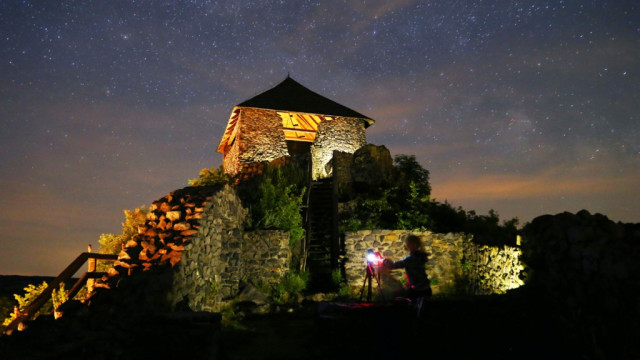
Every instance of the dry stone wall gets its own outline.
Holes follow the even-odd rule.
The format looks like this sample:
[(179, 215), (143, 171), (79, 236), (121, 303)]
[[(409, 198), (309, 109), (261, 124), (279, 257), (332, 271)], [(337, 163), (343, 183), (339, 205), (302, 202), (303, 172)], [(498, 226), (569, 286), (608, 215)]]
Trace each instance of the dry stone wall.
[(320, 179), (329, 177), (332, 173), (331, 166), (331, 161), (334, 150), (350, 153), (354, 153), (358, 149), (366, 144), (365, 127), (365, 123), (363, 119), (335, 116), (330, 119), (327, 119), (319, 124), (316, 138), (311, 147), (312, 163), (312, 175), (313, 179)]
[[(223, 167), (226, 173), (232, 175), (243, 173), (245, 168), (253, 163), (268, 162), (289, 155), (284, 132), (282, 128), (282, 120), (276, 110), (240, 107), (238, 111), (237, 135), (230, 148), (226, 151), (223, 161)], [(365, 129), (365, 123), (363, 119), (334, 116), (327, 116), (319, 125), (315, 140), (311, 147), (313, 167), (312, 174), (314, 179), (325, 178), (331, 176), (331, 160), (334, 150), (352, 153), (366, 144)]]
[[(519, 259), (520, 249), (507, 247), (501, 248), (481, 246), (471, 243), (472, 236), (464, 234), (437, 234), (430, 232), (413, 232), (406, 230), (363, 230), (345, 233), (343, 262), (347, 282), (353, 291), (359, 291), (364, 281), (366, 263), (365, 254), (368, 249), (380, 252), (386, 259), (399, 260), (407, 255), (402, 241), (407, 235), (412, 234), (419, 236), (430, 255), (426, 270), (431, 280), (434, 294), (456, 294), (461, 293), (480, 294), (503, 293), (510, 288), (523, 285), (519, 277), (522, 266)], [(384, 291), (391, 291), (400, 285), (405, 271), (398, 269), (382, 274)]]
[(156, 309), (170, 308), (183, 310), (187, 307), (195, 311), (218, 311), (225, 300), (237, 296), (242, 281), (268, 285), (279, 281), (288, 272), (290, 259), (289, 232), (278, 230), (245, 231), (243, 226), (247, 213), (233, 187), (226, 185), (207, 187), (189, 187), (177, 190), (153, 203), (144, 225), (138, 227), (139, 233), (125, 245), (113, 267), (109, 271), (109, 278), (95, 286), (109, 288), (132, 284), (138, 296), (131, 295), (131, 299), (150, 301)]
[(522, 253), (520, 248), (507, 246), (499, 247), (473, 244), (469, 243), (463, 249), (464, 258), (463, 269), (467, 269), (466, 273), (467, 277), (466, 281), (467, 291), (474, 294), (483, 295), (487, 295), (497, 293), (504, 293), (508, 290), (521, 287), (524, 283), (520, 275), (524, 268), (520, 260)]
[[(153, 203), (147, 221), (138, 229), (140, 233), (126, 244), (110, 274), (110, 284), (117, 287), (123, 277), (150, 280), (150, 276), (136, 277), (142, 273), (163, 274), (161, 279), (145, 287), (150, 292), (146, 297), (158, 302), (165, 298), (169, 308), (189, 308), (195, 311), (219, 311), (224, 302), (237, 295), (243, 282), (268, 285), (278, 282), (289, 270), (291, 254), (288, 231), (245, 231), (243, 225), (247, 214), (233, 186), (215, 187), (189, 187), (177, 190)], [(495, 248), (473, 244), (469, 234), (436, 234), (429, 232), (413, 233), (420, 236), (430, 256), (426, 271), (433, 281), (433, 289), (435, 294), (452, 294), (460, 292), (462, 286), (467, 293), (480, 294), (500, 293), (522, 284), (519, 274), (522, 267), (519, 262), (520, 250), (516, 248)], [(387, 258), (397, 260), (407, 255), (401, 240), (411, 232), (404, 230), (369, 230), (345, 233), (343, 261), (347, 282), (355, 290), (363, 284), (365, 264), (364, 255), (367, 249), (379, 251)], [(403, 270), (395, 270), (385, 275), (384, 283), (399, 286), (403, 274)]]
[(269, 161), (289, 155), (286, 144), (284, 132), (282, 130), (282, 121), (275, 110), (241, 107), (239, 110), (239, 115), (237, 135), (231, 148), (224, 159), (223, 164), (226, 173), (235, 175), (246, 165), (257, 162)]
[(212, 198), (205, 208), (200, 223), (199, 231), (186, 246), (182, 259), (174, 268), (173, 286), (168, 296), (170, 304), (174, 307), (180, 304), (188, 305), (192, 311), (218, 311), (225, 300), (237, 295), (242, 280), (257, 283), (276, 283), (289, 269), (289, 232), (281, 231), (266, 231), (244, 232), (243, 223), (247, 213), (233, 188), (227, 186)]

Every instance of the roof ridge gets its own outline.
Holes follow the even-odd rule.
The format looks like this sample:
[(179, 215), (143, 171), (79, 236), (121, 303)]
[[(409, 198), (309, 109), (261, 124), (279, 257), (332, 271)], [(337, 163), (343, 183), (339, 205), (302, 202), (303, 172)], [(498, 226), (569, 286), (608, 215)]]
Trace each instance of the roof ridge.
[(351, 117), (367, 119), (369, 124), (373, 123), (373, 119), (334, 101), (306, 87), (291, 77), (288, 73), (286, 78), (276, 85), (260, 93), (237, 105), (240, 107), (249, 107), (310, 113), (327, 115)]

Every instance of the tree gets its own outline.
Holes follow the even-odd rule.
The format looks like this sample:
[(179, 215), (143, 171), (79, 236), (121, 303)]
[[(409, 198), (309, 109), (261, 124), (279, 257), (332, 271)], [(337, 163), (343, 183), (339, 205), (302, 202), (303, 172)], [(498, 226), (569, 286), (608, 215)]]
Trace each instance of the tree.
[(399, 190), (409, 193), (411, 190), (411, 183), (415, 186), (419, 196), (422, 197), (431, 195), (431, 187), (429, 183), (429, 171), (423, 167), (416, 159), (415, 155), (398, 154), (394, 158), (394, 167), (398, 174), (398, 184)]
[[(142, 206), (132, 210), (124, 210), (125, 220), (122, 224), (122, 234), (102, 233), (99, 238), (99, 245), (100, 243), (99, 253), (106, 254), (112, 254), (117, 255), (121, 251), (123, 243), (124, 244), (138, 234), (138, 225), (144, 225), (149, 211), (147, 207)], [(100, 261), (97, 266), (97, 271), (106, 271), (109, 267), (110, 262)]]
[(397, 176), (397, 182), (393, 185), (371, 193), (358, 193), (352, 200), (354, 204), (352, 209), (342, 221), (341, 228), (345, 230), (374, 229), (372, 228), (423, 230), (430, 228), (432, 224), (428, 211), (430, 200), (431, 187), (429, 183), (429, 171), (422, 167), (413, 155), (398, 154), (394, 159), (394, 169)]

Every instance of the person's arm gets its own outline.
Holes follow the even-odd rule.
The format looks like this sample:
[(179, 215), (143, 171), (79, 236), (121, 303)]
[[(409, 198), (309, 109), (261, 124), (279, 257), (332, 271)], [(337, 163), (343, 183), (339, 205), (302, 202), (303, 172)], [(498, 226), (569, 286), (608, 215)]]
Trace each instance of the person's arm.
[(390, 268), (390, 269), (394, 269), (405, 268), (406, 266), (406, 262), (408, 257), (406, 257), (402, 259), (394, 262), (394, 261), (387, 259), (385, 259), (384, 264), (386, 266)]

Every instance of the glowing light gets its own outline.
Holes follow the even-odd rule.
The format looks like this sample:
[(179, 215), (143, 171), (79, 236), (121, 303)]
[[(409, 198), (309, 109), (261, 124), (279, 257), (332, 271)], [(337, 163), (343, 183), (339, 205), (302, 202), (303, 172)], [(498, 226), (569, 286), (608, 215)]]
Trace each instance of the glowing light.
[(383, 261), (383, 257), (379, 252), (375, 252), (371, 249), (367, 250), (366, 258), (367, 262), (368, 263), (372, 265), (379, 266)]

